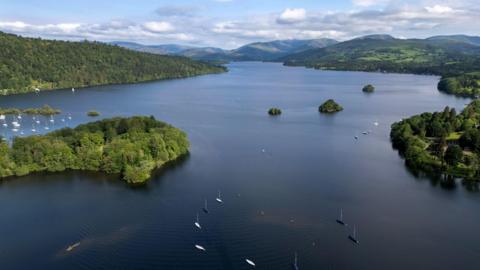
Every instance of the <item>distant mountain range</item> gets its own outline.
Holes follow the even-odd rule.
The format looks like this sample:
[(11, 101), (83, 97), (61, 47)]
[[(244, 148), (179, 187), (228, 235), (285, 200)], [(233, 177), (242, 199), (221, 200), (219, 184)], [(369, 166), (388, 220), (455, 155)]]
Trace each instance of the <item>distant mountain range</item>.
[(391, 72), (441, 75), (458, 74), (468, 71), (480, 69), (480, 44), (476, 43), (480, 38), (464, 36), (439, 36), (426, 39), (399, 39), (386, 35), (373, 35), (354, 39), (318, 49), (313, 49), (290, 55), (277, 59), (287, 65), (304, 66), (320, 69), (326, 69), (368, 71), (380, 71)]
[(199, 47), (176, 45), (172, 44), (164, 45), (145, 45), (129, 42), (110, 42), (112, 44), (138, 51), (160, 54), (171, 54), (189, 57), (197, 60), (218, 61), (272, 61), (290, 54), (297, 53), (312, 49), (321, 48), (339, 43), (335, 40), (331, 39), (313, 39), (309, 40), (279, 40), (268, 42), (258, 42), (249, 44), (233, 50), (227, 50), (211, 47)]

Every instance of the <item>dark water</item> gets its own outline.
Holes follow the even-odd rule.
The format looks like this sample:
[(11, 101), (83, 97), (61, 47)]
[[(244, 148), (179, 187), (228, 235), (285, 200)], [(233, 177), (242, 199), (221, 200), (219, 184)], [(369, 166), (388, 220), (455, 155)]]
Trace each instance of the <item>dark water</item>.
[[(103, 117), (140, 114), (153, 115), (187, 131), (192, 144), (191, 155), (179, 164), (158, 172), (146, 188), (130, 189), (114, 176), (77, 172), (33, 175), (3, 182), (0, 186), (0, 269), (249, 269), (245, 257), (255, 261), (258, 269), (291, 269), (294, 251), (298, 252), (300, 269), (479, 269), (480, 239), (478, 232), (480, 221), (480, 193), (470, 191), (459, 183), (447, 183), (414, 177), (405, 167), (403, 161), (391, 147), (388, 136), (390, 124), (403, 117), (425, 111), (441, 110), (446, 104), (460, 109), (469, 101), (441, 94), (436, 89), (437, 77), (406, 75), (318, 71), (258, 63), (237, 63), (230, 65), (230, 73), (181, 80), (119, 86), (109, 86), (78, 90), (0, 97), (0, 106), (36, 107), (47, 103), (64, 111), (64, 115), (56, 116), (54, 126), (72, 125), (87, 121), (86, 111), (93, 109), (100, 111)], [(343, 112), (330, 116), (318, 114), (317, 106), (327, 98), (334, 98), (346, 108)], [(346, 238), (353, 226), (343, 227), (335, 223), (340, 208), (344, 209), (345, 222), (357, 226), (360, 245), (356, 246)], [(192, 225), (206, 198), (209, 202), (210, 214), (200, 213), (201, 232)], [(283, 113), (278, 119), (267, 116), (267, 109), (274, 106), (282, 107)], [(362, 94), (361, 87), (368, 83), (374, 84), (378, 91), (371, 95)], [(220, 188), (225, 203), (219, 206), (214, 199)], [(80, 241), (80, 246), (70, 252), (65, 251), (67, 246)], [(196, 243), (208, 249), (204, 254), (194, 249)], [(29, 127), (29, 120), (24, 117), (22, 127)], [(72, 121), (59, 122), (70, 114)], [(368, 135), (361, 134), (368, 130), (373, 132)]]

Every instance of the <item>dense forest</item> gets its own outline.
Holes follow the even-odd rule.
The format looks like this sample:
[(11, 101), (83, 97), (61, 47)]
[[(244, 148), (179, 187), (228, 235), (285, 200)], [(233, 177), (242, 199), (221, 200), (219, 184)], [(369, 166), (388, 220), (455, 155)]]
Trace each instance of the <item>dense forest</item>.
[(116, 46), (93, 42), (77, 42), (59, 41), (25, 38), (0, 32), (0, 94), (4, 95), (61, 88), (82, 87), (105, 84), (126, 83), (132, 83), (153, 80), (180, 78), (210, 73), (217, 73), (225, 71), (224, 67), (214, 66), (206, 63), (194, 61), (184, 57), (155, 55), (147, 53), (137, 52)]
[(393, 144), (405, 158), (407, 165), (416, 170), (424, 171), (432, 173), (445, 173), (449, 175), (478, 181), (480, 173), (480, 100), (475, 100), (470, 104), (459, 114), (452, 108), (446, 107), (443, 112), (425, 113), (408, 118), (393, 124), (390, 135)]
[[(440, 75), (445, 81), (439, 85), (439, 89), (454, 94), (471, 96), (478, 91), (478, 73), (472, 73), (477, 75), (463, 75), (469, 73), (480, 71), (480, 46), (454, 40), (426, 40), (414, 39), (406, 40), (398, 39), (388, 36), (372, 36), (352, 40), (340, 43), (324, 48), (306, 51), (288, 56), (280, 60), (286, 65), (311, 67), (317, 69), (340, 70), (366, 71), (423, 74)], [(477, 76), (473, 85), (470, 80), (465, 80)]]
[(445, 77), (441, 79), (438, 85), (438, 90), (451, 94), (478, 98), (480, 95), (480, 72), (471, 72), (473, 73), (468, 73), (456, 76), (450, 77)]
[(14, 138), (11, 148), (6, 142), (0, 142), (0, 178), (11, 176), (20, 176), (39, 171), (57, 172), (71, 169), (97, 171), (102, 171), (107, 173), (120, 174), (125, 181), (131, 184), (139, 184), (149, 180), (152, 170), (187, 153), (189, 144), (186, 134), (180, 130), (157, 120), (153, 117), (112, 118), (81, 125), (73, 129), (65, 128), (43, 135)]

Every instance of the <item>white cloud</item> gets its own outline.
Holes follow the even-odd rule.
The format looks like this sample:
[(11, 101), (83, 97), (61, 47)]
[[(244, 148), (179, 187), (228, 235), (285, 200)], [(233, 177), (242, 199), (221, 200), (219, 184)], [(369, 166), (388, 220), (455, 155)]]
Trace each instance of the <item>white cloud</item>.
[(174, 28), (169, 22), (161, 21), (162, 22), (150, 21), (152, 22), (147, 22), (142, 25), (146, 30), (157, 33), (168, 32), (170, 32), (174, 30)]
[(352, 0), (352, 2), (355, 6), (368, 7), (377, 5), (384, 4), (389, 1), (385, 0)]
[(299, 22), (305, 20), (306, 16), (306, 10), (301, 8), (292, 8), (294, 9), (287, 8), (287, 9), (283, 11), (280, 15), (277, 20), (277, 22), (283, 24), (287, 24)]
[(433, 5), (435, 6), (428, 7), (428, 6), (424, 8), (430, 13), (441, 14), (450, 13), (454, 11), (451, 7), (447, 6), (439, 5)]

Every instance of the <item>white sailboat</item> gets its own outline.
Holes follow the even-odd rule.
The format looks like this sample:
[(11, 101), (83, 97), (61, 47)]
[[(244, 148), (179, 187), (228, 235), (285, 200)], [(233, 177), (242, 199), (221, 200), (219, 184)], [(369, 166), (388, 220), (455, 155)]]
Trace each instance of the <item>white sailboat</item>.
[(205, 199), (205, 202), (203, 210), (206, 214), (207, 213), (210, 212), (208, 210), (207, 199)]
[(199, 245), (195, 245), (195, 248), (201, 251), (204, 251), (205, 253), (206, 250), (203, 246)]
[(221, 192), (219, 189), (218, 193), (218, 197), (217, 195), (216, 201), (219, 203), (223, 203), (223, 201), (221, 197)]
[(199, 215), (197, 211), (196, 222), (193, 224), (199, 229), (201, 229), (201, 226), (199, 222)]
[(294, 270), (299, 270), (298, 263), (298, 259), (296, 251), (295, 254), (294, 263), (292, 265)]
[(250, 265), (254, 267), (257, 265), (253, 262), (253, 261), (249, 259), (245, 259), (246, 262)]
[(347, 225), (343, 220), (343, 209), (340, 209), (340, 215), (339, 219), (336, 220), (336, 222), (340, 224), (345, 226)]
[(70, 89), (73, 91), (71, 92), (75, 92), (75, 89), (74, 88)]
[(80, 247), (80, 242), (76, 242), (78, 243), (74, 243), (74, 244), (67, 247), (66, 251), (69, 252), (78, 247), (79, 245)]
[(356, 226), (354, 225), (353, 229), (353, 233), (351, 235), (350, 234), (348, 238), (353, 242), (356, 244), (359, 244), (359, 240), (357, 238)]

